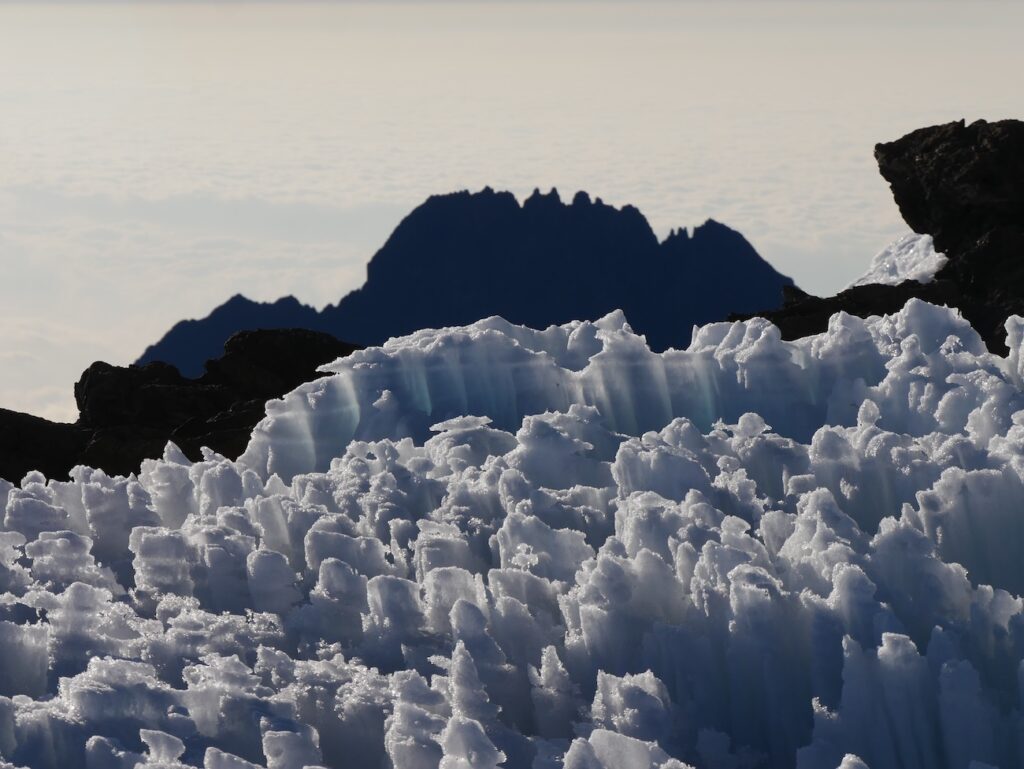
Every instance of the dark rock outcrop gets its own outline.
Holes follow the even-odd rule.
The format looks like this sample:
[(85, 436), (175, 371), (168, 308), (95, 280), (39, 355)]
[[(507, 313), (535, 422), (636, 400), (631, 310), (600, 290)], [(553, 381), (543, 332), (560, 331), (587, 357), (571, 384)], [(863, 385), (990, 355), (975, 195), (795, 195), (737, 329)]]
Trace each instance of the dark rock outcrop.
[(1005, 352), (1004, 320), (1011, 314), (1024, 314), (1024, 122), (1009, 120), (992, 123), (980, 120), (968, 125), (962, 121), (916, 130), (896, 141), (876, 145), (875, 157), (906, 222), (918, 233), (932, 235), (935, 248), (946, 255), (949, 262), (936, 274), (934, 283), (905, 282), (897, 286), (867, 285), (850, 288), (833, 297), (790, 296), (781, 309), (757, 312), (777, 324), (787, 339), (825, 331), (830, 314), (841, 310), (863, 317), (897, 311), (911, 297), (958, 308), (994, 352)]
[(90, 431), (77, 425), (52, 422), (36, 416), (0, 408), (0, 478), (17, 482), (30, 470), (39, 470), (48, 477), (64, 478), (75, 463), (74, 458), (82, 455), (89, 441)]
[(980, 283), (992, 288), (1009, 280), (1008, 292), (1018, 297), (1024, 295), (1019, 289), (1024, 280), (1024, 122), (1009, 120), (992, 123), (980, 120), (967, 126), (961, 121), (915, 131), (891, 143), (876, 145), (875, 154), (881, 174), (890, 184), (895, 200), (906, 222), (918, 233), (932, 234), (936, 250), (946, 253), (950, 260), (942, 272), (965, 288)]
[[(757, 316), (768, 318), (779, 328), (784, 339), (792, 340), (826, 331), (832, 314), (842, 311), (861, 317), (894, 313), (902, 309), (908, 300), (916, 297), (937, 305), (957, 306), (963, 296), (955, 285), (948, 281), (938, 281), (928, 284), (922, 284), (915, 281), (905, 281), (897, 285), (873, 284), (852, 287), (830, 297), (819, 297), (799, 291), (786, 291), (782, 309), (756, 313)], [(753, 315), (734, 315), (730, 319), (746, 319)]]
[(176, 367), (184, 376), (194, 378), (203, 375), (205, 361), (218, 357), (230, 337), (240, 331), (262, 329), (320, 329), (322, 325), (319, 314), (315, 308), (303, 304), (291, 296), (283, 297), (272, 303), (255, 302), (238, 293), (203, 319), (181, 321), (156, 345), (150, 346), (136, 362), (138, 366), (157, 361), (168, 363)]
[(368, 265), (366, 283), (320, 313), (289, 298), (265, 306), (237, 296), (202, 320), (182, 321), (145, 352), (139, 362), (165, 360), (187, 373), (197, 367), (196, 349), (202, 356), (240, 328), (269, 328), (279, 322), (320, 330), (369, 346), (423, 328), (466, 324), (494, 314), (536, 328), (578, 319), (594, 319), (621, 307), (635, 330), (645, 334), (654, 350), (688, 345), (693, 325), (722, 319), (731, 312), (751, 312), (780, 305), (782, 288), (793, 282), (773, 269), (738, 232), (711, 220), (689, 233), (680, 229), (660, 243), (644, 216), (630, 205), (617, 209), (581, 192), (565, 204), (554, 190), (548, 194), (535, 193), (520, 204), (511, 193), (486, 189), (477, 193), (462, 192), (431, 197), (403, 220)]
[(84, 464), (122, 475), (137, 471), (143, 458), (160, 456), (168, 440), (174, 441), (191, 459), (200, 459), (203, 445), (232, 458), (243, 452), (255, 425), (265, 414), (265, 401), (280, 396), (318, 376), (317, 367), (351, 353), (356, 347), (322, 333), (301, 329), (241, 331), (225, 343), (222, 357), (207, 361), (204, 374), (197, 379), (186, 378), (172, 365), (156, 362), (140, 366), (118, 367), (100, 361), (89, 366), (75, 386), (75, 397), (81, 416), (76, 424), (55, 423), (33, 416), (0, 409), (0, 477), (16, 482), (30, 469), (39, 469), (49, 477), (63, 478), (74, 465)]

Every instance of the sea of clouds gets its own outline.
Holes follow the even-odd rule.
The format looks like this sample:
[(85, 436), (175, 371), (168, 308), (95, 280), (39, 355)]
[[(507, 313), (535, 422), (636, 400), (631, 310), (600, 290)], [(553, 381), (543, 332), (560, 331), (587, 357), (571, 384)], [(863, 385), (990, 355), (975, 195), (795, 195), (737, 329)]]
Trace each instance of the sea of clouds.
[(0, 266), (0, 405), (54, 419), (75, 420), (73, 385), (93, 360), (127, 365), (180, 319), (200, 318), (236, 292), (267, 302), (289, 293), (320, 308), (363, 283), (366, 262), (405, 214), (431, 194), (491, 186), (524, 197), (534, 189), (586, 190), (615, 205), (637, 205), (659, 234), (712, 217), (741, 231), (768, 261), (810, 293), (832, 294), (861, 272), (867, 255), (904, 227), (871, 154), (873, 145), (931, 123), (1024, 115), (1024, 92), (990, 73), (1024, 70), (1024, 2), (865, 2), (858, 0), (723, 2), (426, 2), (76, 2), (0, 2)]
[(38, 769), (389, 767), (396, 769), (645, 769), (793, 767), (803, 769), (1024, 767), (1024, 558), (1024, 319), (1007, 320), (1009, 357), (993, 356), (957, 312), (913, 300), (897, 315), (864, 320), (838, 313), (823, 334), (789, 343), (764, 319), (699, 327), (688, 350), (653, 353), (620, 315), (536, 331), (491, 319), (463, 328), (421, 332), (334, 362), (323, 377), (272, 403), (237, 462), (211, 453), (193, 464), (172, 445), (128, 479), (79, 466), (66, 481), (31, 473), (16, 484), (0, 481), (0, 765)]

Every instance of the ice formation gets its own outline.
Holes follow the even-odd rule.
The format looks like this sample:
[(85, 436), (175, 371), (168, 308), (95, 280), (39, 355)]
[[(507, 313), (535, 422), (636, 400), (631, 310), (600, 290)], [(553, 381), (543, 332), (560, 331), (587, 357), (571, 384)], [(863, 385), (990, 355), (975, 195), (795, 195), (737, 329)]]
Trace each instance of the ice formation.
[(1008, 358), (993, 356), (956, 312), (914, 300), (896, 315), (865, 320), (839, 313), (824, 334), (788, 343), (763, 319), (696, 328), (690, 348), (653, 354), (620, 315), (533, 332), (493, 318), (465, 328), (421, 332), (350, 356), (269, 407), (245, 454), (235, 463), (212, 453), (193, 464), (172, 445), (128, 479), (80, 466), (63, 482), (31, 472), (16, 485), (0, 481), (0, 753), (7, 766), (41, 769), (389, 767), (393, 769), (648, 769), (794, 767), (805, 769), (1024, 767), (1024, 319), (1009, 319)]
[(911, 232), (897, 238), (874, 257), (868, 271), (849, 286), (876, 284), (896, 285), (904, 281), (911, 280), (923, 283), (933, 282), (935, 274), (949, 261), (945, 255), (935, 251), (931, 235), (921, 235)]

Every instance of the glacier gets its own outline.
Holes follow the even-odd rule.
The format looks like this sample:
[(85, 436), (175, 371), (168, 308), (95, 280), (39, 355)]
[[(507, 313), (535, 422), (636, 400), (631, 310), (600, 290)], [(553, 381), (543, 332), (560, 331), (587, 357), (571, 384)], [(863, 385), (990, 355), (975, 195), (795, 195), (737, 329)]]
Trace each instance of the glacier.
[(172, 444), (128, 478), (78, 466), (68, 479), (46, 479), (39, 471), (0, 485), (0, 766), (42, 769), (389, 767), (393, 769), (756, 769), (1024, 768), (1024, 318), (1007, 319), (1009, 356), (993, 355), (957, 311), (912, 300), (898, 314), (863, 319), (839, 313), (824, 334), (789, 342), (764, 319), (695, 327), (689, 348), (654, 354), (620, 314), (533, 331), (493, 317), (466, 327), (421, 331), (325, 366), (324, 376), (270, 403), (244, 454), (234, 461), (209, 451), (192, 463)]

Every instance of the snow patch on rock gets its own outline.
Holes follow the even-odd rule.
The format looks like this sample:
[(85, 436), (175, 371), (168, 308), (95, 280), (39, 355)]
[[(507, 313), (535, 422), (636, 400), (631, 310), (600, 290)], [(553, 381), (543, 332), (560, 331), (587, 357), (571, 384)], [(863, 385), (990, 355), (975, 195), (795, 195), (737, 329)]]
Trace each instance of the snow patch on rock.
[(872, 284), (896, 285), (908, 280), (924, 283), (933, 282), (936, 273), (949, 261), (946, 256), (935, 251), (931, 235), (919, 235), (915, 233), (908, 233), (899, 237), (889, 244), (873, 258), (869, 270), (862, 276), (852, 283), (849, 287)]

